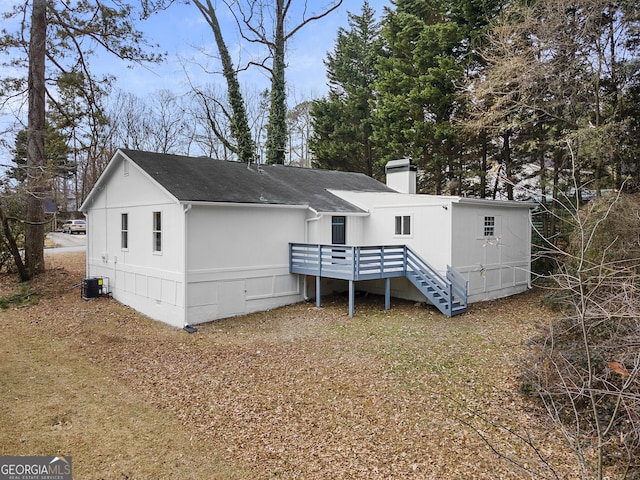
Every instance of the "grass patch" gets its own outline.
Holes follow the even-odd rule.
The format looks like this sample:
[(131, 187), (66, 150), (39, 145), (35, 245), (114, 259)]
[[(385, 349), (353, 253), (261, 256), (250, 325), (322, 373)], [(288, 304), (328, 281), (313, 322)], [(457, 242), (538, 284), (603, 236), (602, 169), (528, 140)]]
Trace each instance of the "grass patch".
[(30, 282), (24, 282), (19, 284), (16, 290), (0, 297), (0, 309), (5, 310), (9, 308), (15, 308), (24, 307), (37, 304), (38, 302), (38, 295), (32, 288)]

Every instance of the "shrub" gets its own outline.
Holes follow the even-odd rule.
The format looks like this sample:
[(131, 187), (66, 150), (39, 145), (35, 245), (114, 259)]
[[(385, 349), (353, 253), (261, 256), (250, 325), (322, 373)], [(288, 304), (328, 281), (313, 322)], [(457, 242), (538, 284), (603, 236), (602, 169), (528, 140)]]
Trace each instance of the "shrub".
[(605, 470), (611, 469), (622, 478), (639, 478), (640, 469), (640, 341), (640, 196), (621, 195), (614, 198), (602, 198), (592, 202), (573, 215), (574, 227), (570, 233), (563, 262), (551, 277), (555, 285), (549, 296), (552, 303), (562, 307), (558, 319), (540, 336), (523, 380), (523, 391), (532, 392), (562, 429), (582, 468), (585, 478), (603, 478)]

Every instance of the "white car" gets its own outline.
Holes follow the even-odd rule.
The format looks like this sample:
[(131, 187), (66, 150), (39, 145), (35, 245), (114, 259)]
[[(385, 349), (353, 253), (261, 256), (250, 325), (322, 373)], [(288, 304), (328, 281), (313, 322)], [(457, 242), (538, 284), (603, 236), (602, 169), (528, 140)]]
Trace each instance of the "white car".
[(62, 228), (62, 232), (71, 234), (78, 233), (82, 233), (86, 234), (86, 220), (68, 220), (63, 223)]

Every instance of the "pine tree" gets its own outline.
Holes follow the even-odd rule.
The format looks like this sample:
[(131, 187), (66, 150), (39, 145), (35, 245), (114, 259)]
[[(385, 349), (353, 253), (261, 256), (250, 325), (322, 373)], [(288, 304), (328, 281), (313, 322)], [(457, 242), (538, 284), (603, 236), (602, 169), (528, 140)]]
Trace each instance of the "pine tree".
[[(45, 168), (48, 178), (56, 177), (67, 178), (73, 174), (75, 170), (75, 166), (69, 163), (68, 158), (70, 151), (66, 137), (59, 131), (54, 128), (48, 123), (46, 123), (45, 130)], [(13, 151), (13, 163), (15, 164), (8, 169), (7, 175), (21, 183), (27, 181), (27, 171), (28, 157), (27, 153), (28, 141), (28, 130), (20, 130), (16, 136), (15, 143), (15, 147)]]
[(504, 1), (494, 0), (480, 2), (476, 0), (397, 0), (395, 11), (389, 11), (384, 21), (383, 35), (388, 45), (389, 56), (380, 60), (378, 80), (375, 85), (377, 97), (374, 119), (374, 133), (376, 144), (388, 149), (384, 160), (410, 156), (424, 173), (422, 191), (432, 193), (461, 193), (467, 169), (464, 156), (467, 141), (452, 118), (465, 110), (465, 100), (460, 92), (466, 77), (477, 68), (479, 60), (475, 50), (483, 40), (489, 21)]
[(426, 184), (422, 187), (427, 193), (443, 193), (448, 180), (454, 180), (456, 173), (454, 166), (456, 160), (460, 158), (459, 144), (450, 119), (457, 107), (457, 85), (463, 77), (464, 71), (456, 56), (465, 37), (464, 30), (447, 17), (449, 3), (444, 0), (398, 0), (396, 10), (387, 14), (383, 34), (389, 46), (390, 56), (381, 60), (379, 77), (376, 87), (378, 91), (375, 120), (376, 143), (389, 146), (389, 158), (411, 157), (425, 175)]
[[(44, 271), (44, 197), (46, 192), (47, 178), (45, 140), (46, 99), (56, 99), (54, 92), (57, 78), (73, 71), (83, 71), (86, 75), (86, 98), (91, 102), (94, 90), (101, 81), (109, 82), (108, 76), (101, 79), (91, 76), (88, 61), (95, 48), (99, 47), (121, 59), (133, 62), (159, 61), (163, 56), (145, 51), (148, 46), (143, 35), (133, 27), (132, 18), (135, 11), (131, 5), (121, 2), (111, 6), (98, 2), (85, 1), (69, 4), (39, 0), (32, 0), (30, 23), (22, 20), (16, 32), (1, 31), (0, 40), (0, 50), (9, 54), (10, 73), (23, 66), (26, 74), (26, 89), (24, 77), (2, 79), (2, 85), (12, 91), (0, 91), (4, 95), (20, 95), (26, 90), (28, 97), (27, 176), (25, 186), (28, 191), (25, 220), (25, 271), (19, 273), (24, 281)], [(13, 11), (5, 14), (6, 18), (27, 18), (29, 2), (14, 7)], [(143, 6), (149, 6), (149, 2), (144, 1)]]
[(314, 101), (312, 110), (314, 133), (310, 142), (310, 148), (314, 154), (316, 167), (361, 172), (371, 176), (378, 173), (375, 168), (378, 157), (372, 141), (371, 107), (374, 99), (373, 85), (377, 77), (376, 64), (383, 53), (383, 41), (380, 35), (380, 27), (374, 11), (366, 0), (362, 7), (360, 15), (348, 14), (349, 29), (339, 29), (333, 53), (329, 53), (325, 62), (328, 73), (330, 91), (326, 98)]
[(27, 148), (27, 172), (26, 185), (29, 192), (27, 203), (25, 229), (25, 274), (30, 278), (45, 271), (44, 256), (44, 203), (45, 177), (44, 170), (46, 162), (45, 147), (45, 98), (46, 94), (45, 75), (45, 67), (47, 31), (47, 0), (34, 0), (32, 7), (29, 48), (28, 91), (28, 125)]

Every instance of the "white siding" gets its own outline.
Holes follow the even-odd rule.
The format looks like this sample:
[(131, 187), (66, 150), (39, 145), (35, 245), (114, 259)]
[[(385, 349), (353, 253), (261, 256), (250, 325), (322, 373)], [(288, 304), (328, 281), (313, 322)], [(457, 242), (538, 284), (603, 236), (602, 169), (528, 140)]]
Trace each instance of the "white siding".
[[(370, 213), (363, 221), (361, 245), (407, 245), (437, 270), (444, 274), (448, 265), (453, 266), (469, 280), (469, 302), (493, 299), (525, 291), (530, 285), (530, 252), (531, 248), (529, 210), (528, 205), (517, 205), (513, 203), (462, 199), (458, 197), (385, 193), (371, 193), (334, 191), (334, 193)], [(393, 294), (398, 297), (415, 299), (418, 295), (416, 290), (395, 279), (392, 283)], [(395, 216), (411, 216), (411, 235), (395, 235)], [(495, 218), (494, 235), (490, 238), (484, 237), (484, 221), (486, 215)], [(384, 292), (380, 282), (361, 283), (358, 288), (367, 289), (376, 293)]]
[[(316, 217), (310, 217), (307, 222), (307, 234), (305, 243), (329, 245), (332, 244), (332, 218), (334, 215), (326, 213)], [(346, 216), (346, 221), (345, 225), (346, 233), (346, 245), (360, 245), (364, 244), (364, 223), (367, 217), (346, 213), (336, 213), (337, 216)]]
[[(451, 235), (452, 231), (450, 201), (445, 197), (391, 193), (379, 193), (347, 192), (333, 192), (370, 213), (367, 217), (361, 217), (360, 241), (354, 245), (406, 245), (410, 247), (425, 260), (438, 270), (444, 273), (451, 260)], [(411, 216), (411, 235), (395, 235), (395, 216)]]
[(187, 273), (188, 277), (187, 318), (191, 325), (225, 317), (269, 309), (303, 300), (302, 280), (289, 272), (289, 242), (304, 242), (306, 209), (244, 205), (195, 206), (187, 214)]
[[(453, 253), (452, 265), (469, 280), (469, 294), (471, 302), (499, 298), (527, 290), (530, 282), (530, 228), (528, 208), (500, 207), (493, 205), (473, 205), (455, 204), (453, 208), (454, 216)], [(494, 235), (486, 237), (484, 230), (485, 217), (491, 217), (495, 219)]]
[[(126, 174), (121, 159), (115, 158), (120, 164), (112, 168), (110, 180), (102, 183), (100, 192), (94, 192), (93, 201), (88, 207), (87, 218), (88, 224), (87, 277), (101, 276), (108, 278), (110, 291), (115, 299), (153, 318), (177, 326), (184, 325), (184, 275), (183, 207), (143, 175), (134, 165), (130, 165)], [(153, 253), (153, 214), (156, 210), (162, 212), (162, 253)], [(128, 213), (129, 233), (128, 249), (121, 249), (121, 213)]]
[[(105, 276), (114, 298), (153, 318), (178, 327), (273, 308), (303, 300), (303, 278), (289, 273), (289, 242), (330, 244), (332, 213), (314, 215), (306, 208), (281, 206), (228, 204), (182, 205), (133, 164), (124, 164), (121, 156), (116, 156), (84, 206), (88, 222), (87, 277)], [(407, 245), (443, 274), (448, 265), (453, 265), (470, 280), (470, 302), (496, 298), (525, 290), (529, 284), (530, 250), (530, 230), (528, 208), (504, 207), (495, 202), (468, 202), (461, 198), (393, 193), (333, 192), (362, 209), (364, 213), (346, 214), (346, 245)], [(392, 295), (407, 298), (420, 297), (406, 279), (393, 279)], [(162, 250), (154, 253), (153, 242), (153, 212), (162, 212)], [(410, 216), (411, 230), (409, 234), (396, 235), (395, 216)], [(495, 218), (495, 235), (486, 239), (482, 229), (485, 215)], [(128, 247), (121, 246), (121, 214), (128, 214)], [(380, 293), (382, 282), (362, 282), (358, 287)]]

